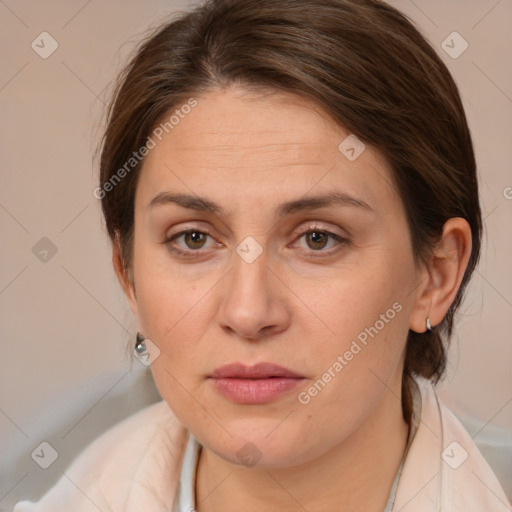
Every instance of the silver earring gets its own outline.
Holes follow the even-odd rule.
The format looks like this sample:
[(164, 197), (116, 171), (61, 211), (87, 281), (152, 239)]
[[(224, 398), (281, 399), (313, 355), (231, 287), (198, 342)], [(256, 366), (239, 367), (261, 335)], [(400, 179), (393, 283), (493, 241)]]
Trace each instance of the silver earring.
[(431, 322), (429, 317), (427, 317), (426, 322), (426, 327), (427, 331), (432, 331), (433, 327), (432, 328)]
[(142, 353), (145, 352), (146, 348), (144, 341), (145, 339), (143, 335), (141, 333), (137, 332), (136, 339), (135, 349), (138, 353)]

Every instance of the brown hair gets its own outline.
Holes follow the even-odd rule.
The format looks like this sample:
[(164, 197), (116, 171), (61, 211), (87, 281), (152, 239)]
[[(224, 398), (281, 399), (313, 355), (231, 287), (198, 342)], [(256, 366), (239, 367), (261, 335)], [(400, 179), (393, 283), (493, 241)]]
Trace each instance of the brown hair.
[(453, 326), (453, 316), (461, 301), (464, 290), (479, 258), (482, 226), (474, 152), (470, 132), (457, 87), (447, 68), (427, 41), (402, 13), (378, 0), (210, 0), (160, 27), (144, 40), (118, 80), (108, 112), (107, 127), (102, 143), (100, 170), (100, 196), (109, 237), (120, 243), (125, 269), (129, 277), (132, 261), (135, 189), (143, 158), (114, 183), (113, 179), (134, 153), (146, 144), (151, 133), (164, 116), (194, 96), (234, 83), (273, 91), (293, 93), (314, 101), (342, 126), (382, 152), (393, 169), (394, 179), (406, 210), (416, 261), (426, 261), (449, 218), (462, 217), (468, 221), (472, 234), (472, 253), (459, 291), (442, 323), (430, 332), (420, 333), (409, 331), (402, 385), (404, 418), (409, 422), (411, 411), (410, 380), (413, 373), (437, 381), (445, 371), (446, 355), (442, 337), (450, 338)]

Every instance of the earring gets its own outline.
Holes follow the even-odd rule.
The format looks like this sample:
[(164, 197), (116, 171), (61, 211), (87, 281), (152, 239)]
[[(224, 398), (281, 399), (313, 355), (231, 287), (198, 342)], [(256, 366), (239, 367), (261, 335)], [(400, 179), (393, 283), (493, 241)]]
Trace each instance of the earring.
[(431, 322), (429, 317), (427, 317), (426, 322), (426, 327), (427, 331), (432, 331), (433, 327), (432, 328)]
[(141, 333), (137, 332), (136, 339), (135, 349), (138, 353), (142, 353), (145, 352), (146, 348), (144, 341), (145, 339), (143, 335)]

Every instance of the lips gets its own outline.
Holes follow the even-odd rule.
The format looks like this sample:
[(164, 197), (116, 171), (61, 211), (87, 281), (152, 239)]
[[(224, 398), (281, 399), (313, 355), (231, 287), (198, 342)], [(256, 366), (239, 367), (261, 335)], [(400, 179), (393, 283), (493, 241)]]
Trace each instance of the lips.
[(284, 394), (288, 393), (297, 387), (304, 377), (288, 369), (272, 363), (260, 363), (250, 367), (239, 363), (234, 363), (220, 367), (213, 372), (210, 377), (216, 391), (229, 400), (235, 403), (245, 405), (259, 405), (271, 402)]
[(223, 366), (217, 369), (212, 373), (211, 377), (216, 378), (254, 379), (263, 379), (279, 377), (292, 378), (302, 378), (304, 377), (276, 364), (264, 362), (249, 367), (239, 363), (234, 363)]

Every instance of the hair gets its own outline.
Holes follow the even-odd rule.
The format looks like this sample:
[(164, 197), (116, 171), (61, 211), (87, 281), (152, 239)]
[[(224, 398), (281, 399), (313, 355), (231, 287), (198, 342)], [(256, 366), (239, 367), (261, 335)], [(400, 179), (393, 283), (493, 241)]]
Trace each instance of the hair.
[(431, 331), (420, 333), (409, 330), (402, 381), (402, 409), (405, 420), (410, 423), (412, 404), (410, 385), (413, 373), (438, 383), (446, 368), (446, 345), (452, 335), (454, 315), (480, 254), (482, 224), (473, 144), (458, 89), (449, 71), (435, 51), (407, 17), (394, 8), (377, 0), (210, 0), (159, 27), (142, 41), (128, 64), (118, 77), (107, 113), (107, 124), (101, 146), (100, 169), (100, 197), (108, 234), (113, 243), (119, 243), (125, 272), (131, 281), (134, 222), (134, 202), (138, 176), (144, 160), (131, 161), (133, 169), (120, 173), (134, 154), (146, 145), (153, 130), (166, 115), (195, 96), (232, 85), (296, 95), (316, 103), (337, 123), (380, 151), (390, 165), (395, 185), (405, 208), (415, 262), (427, 262), (441, 236), (444, 223), (452, 217), (462, 217), (470, 224), (472, 238), (472, 252), (457, 294), (443, 321)]

